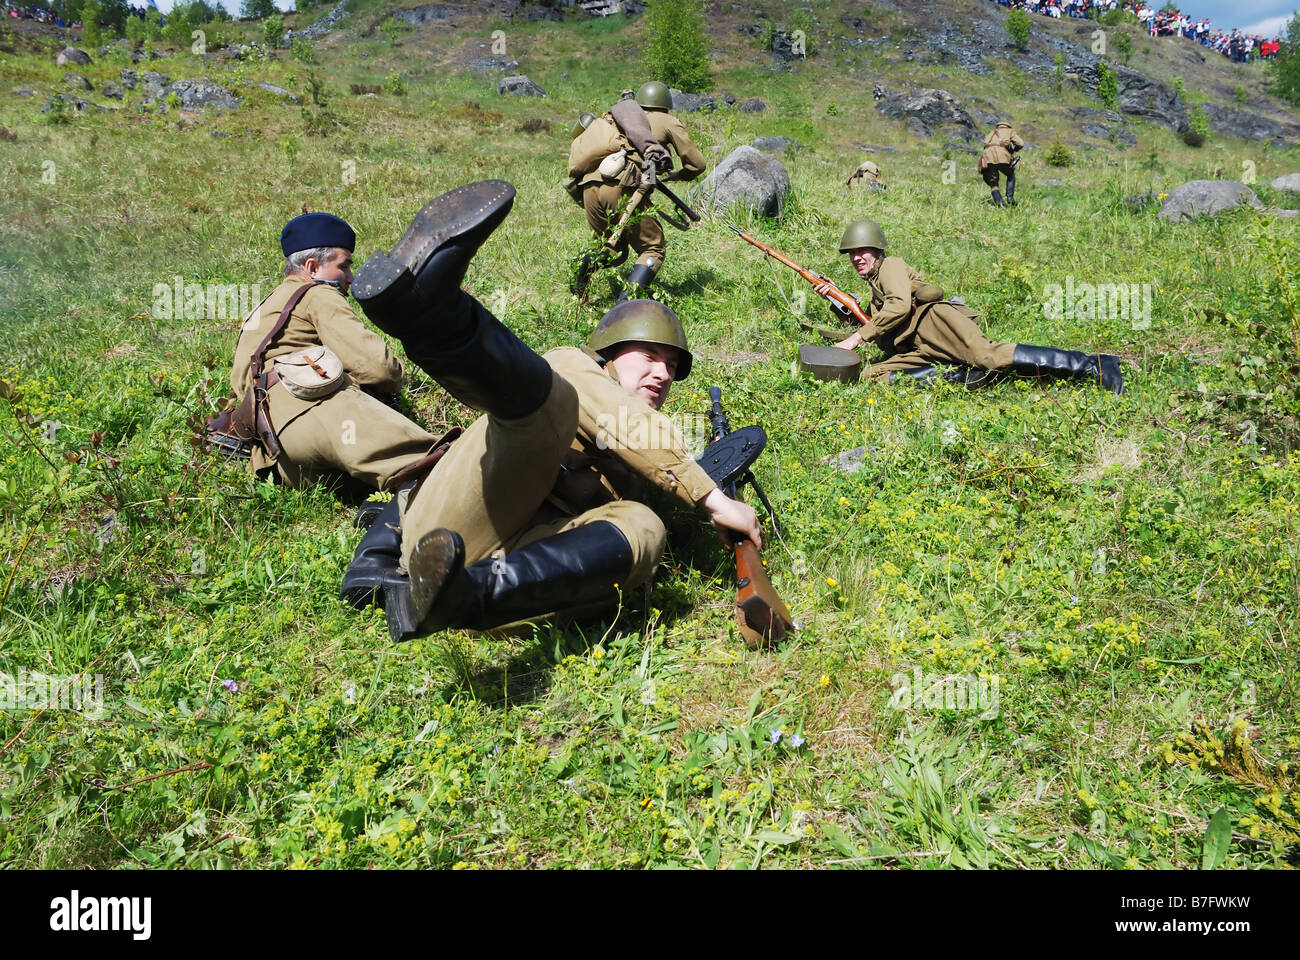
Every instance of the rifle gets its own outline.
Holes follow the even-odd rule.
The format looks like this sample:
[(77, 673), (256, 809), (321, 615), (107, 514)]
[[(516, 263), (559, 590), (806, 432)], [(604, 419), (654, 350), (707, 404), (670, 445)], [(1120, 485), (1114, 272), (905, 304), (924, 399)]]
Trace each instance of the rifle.
[(841, 289), (828, 278), (805, 268), (791, 259), (732, 225), (727, 225), (741, 238), (758, 248), (766, 255), (789, 267), (814, 286), (829, 283), (830, 289), (825, 295), (825, 299), (839, 304), (864, 326), (869, 326), (872, 318), (864, 311), (856, 298)]
[[(737, 570), (737, 596), (734, 614), (738, 627), (749, 649), (780, 643), (795, 626), (788, 608), (768, 580), (756, 545), (750, 538), (723, 531), (724, 542), (734, 551)], [(739, 500), (739, 488), (747, 483), (753, 488), (777, 527), (777, 519), (769, 500), (758, 484), (750, 468), (766, 443), (766, 434), (756, 426), (733, 432), (722, 406), (720, 387), (710, 387), (712, 435), (714, 440), (701, 457), (709, 460), (714, 469), (709, 472), (728, 496)]]

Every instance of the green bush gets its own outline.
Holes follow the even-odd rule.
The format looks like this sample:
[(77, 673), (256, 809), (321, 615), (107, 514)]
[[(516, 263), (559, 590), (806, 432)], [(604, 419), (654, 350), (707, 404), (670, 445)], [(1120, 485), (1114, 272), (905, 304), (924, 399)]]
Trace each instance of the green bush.
[(1183, 131), (1182, 138), (1188, 146), (1199, 147), (1204, 144), (1209, 134), (1210, 126), (1208, 117), (1199, 104), (1190, 111), (1187, 129)]
[(101, 13), (99, 3), (95, 0), (85, 0), (80, 10), (83, 26), (81, 41), (85, 46), (94, 47), (100, 45), (102, 41), (99, 21)]
[(1015, 10), (1009, 14), (1005, 23), (1005, 30), (1008, 37), (1014, 46), (1021, 50), (1027, 50), (1032, 24), (1029, 15), (1022, 10)]
[(1105, 62), (1098, 62), (1097, 68), (1098, 72), (1097, 97), (1107, 109), (1115, 109), (1117, 105), (1119, 92), (1117, 75)]
[[(1125, 63), (1128, 63), (1133, 52), (1133, 45), (1132, 40), (1128, 33), (1124, 32), (1119, 32), (1116, 38), (1115, 46), (1118, 53), (1124, 59)], [(1110, 11), (1113, 13), (1117, 11)]]
[(280, 43), (284, 34), (284, 25), (283, 18), (278, 15), (266, 17), (263, 21), (263, 39), (267, 49), (275, 49)]
[(384, 92), (396, 96), (404, 96), (407, 92), (407, 86), (406, 79), (399, 73), (395, 72), (388, 75), (384, 81), (383, 87)]
[(1179, 99), (1187, 100), (1187, 92), (1183, 78), (1180, 76), (1173, 78), (1172, 85), (1176, 95)]
[(1057, 138), (1049, 146), (1046, 155), (1046, 160), (1049, 165), (1060, 167), (1067, 167), (1073, 165), (1074, 157), (1066, 145)]
[(241, 17), (248, 19), (265, 19), (279, 14), (273, 0), (244, 0), (241, 9)]
[(156, 43), (162, 39), (161, 13), (155, 8), (149, 8), (146, 12), (144, 24), (145, 30), (145, 39), (147, 43)]
[(1272, 77), (1274, 93), (1282, 99), (1300, 106), (1300, 16), (1293, 16), (1288, 24), (1286, 37), (1279, 51), (1273, 58), (1269, 66)]
[(309, 41), (302, 37), (295, 37), (292, 42), (292, 57), (298, 61), (307, 64), (311, 64), (315, 63), (315, 56), (313, 46)]
[(1238, 104), (1243, 106), (1247, 103), (1248, 97), (1247, 92), (1244, 86), (1239, 84), (1234, 89), (1234, 99)]
[(136, 46), (141, 45), (146, 37), (146, 23), (135, 16), (127, 17), (124, 27), (125, 36)]
[(708, 88), (712, 80), (707, 60), (708, 49), (703, 29), (703, 6), (700, 0), (650, 0), (645, 17), (649, 37), (645, 49), (645, 66), (651, 77), (687, 92), (701, 92)]
[(1113, 10), (1108, 11), (1097, 18), (1099, 23), (1106, 26), (1118, 26), (1122, 24), (1135, 24), (1139, 22), (1137, 16), (1131, 12), (1126, 10), (1117, 8)]

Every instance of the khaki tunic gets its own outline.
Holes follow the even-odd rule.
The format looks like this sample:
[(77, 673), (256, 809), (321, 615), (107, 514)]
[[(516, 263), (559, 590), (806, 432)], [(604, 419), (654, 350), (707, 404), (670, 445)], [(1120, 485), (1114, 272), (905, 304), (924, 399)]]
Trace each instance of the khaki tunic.
[[(265, 350), (263, 371), (270, 372), (273, 359), (316, 344), (328, 347), (340, 358), (345, 371), (344, 386), (332, 395), (318, 400), (298, 399), (278, 383), (268, 391), (268, 410), (284, 453), (273, 461), (255, 445), (251, 464), (256, 472), (273, 469), (284, 482), (293, 486), (346, 474), (378, 489), (398, 470), (430, 451), (437, 438), (359, 388), (366, 385), (382, 392), (396, 392), (404, 369), (381, 337), (365, 328), (336, 286), (318, 283), (302, 297), (279, 334)], [(252, 387), (252, 353), (274, 325), (290, 296), (308, 280), (291, 277), (285, 279), (240, 327), (230, 381), (236, 396), (241, 398)]]
[(981, 161), (981, 168), (985, 165), (1002, 165), (1011, 163), (1013, 151), (1019, 150), (1024, 147), (1024, 142), (1008, 123), (998, 123), (995, 128), (984, 140)]
[(871, 325), (864, 329), (864, 336), (877, 343), (885, 353), (884, 359), (869, 366), (862, 376), (871, 379), (887, 379), (891, 373), (935, 364), (966, 365), (991, 370), (1005, 370), (1011, 366), (1015, 344), (992, 342), (980, 330), (976, 314), (964, 305), (945, 300), (917, 306), (913, 298), (916, 290), (927, 282), (900, 257), (885, 257), (879, 261), (866, 278), (871, 291)]
[[(632, 153), (620, 179), (607, 183), (597, 169), (582, 177), (583, 203), (589, 226), (596, 235), (603, 238), (611, 234), (621, 216), (619, 206), (622, 198), (636, 192), (640, 178), (640, 159)], [(663, 177), (664, 182), (693, 180), (705, 170), (706, 164), (703, 154), (691, 140), (683, 124), (667, 111), (647, 109), (646, 113), (654, 139), (676, 152), (682, 167)], [(620, 239), (619, 252), (630, 246), (638, 255), (637, 263), (653, 266), (657, 270), (662, 264), (667, 251), (661, 222), (651, 216), (643, 216), (635, 223), (629, 223)]]
[(422, 535), (442, 527), (457, 531), (465, 542), (467, 565), (591, 522), (609, 521), (622, 530), (632, 548), (635, 567), (626, 587), (648, 581), (666, 546), (666, 528), (652, 509), (639, 501), (650, 484), (695, 507), (717, 486), (692, 458), (672, 421), (639, 398), (629, 396), (595, 354), (585, 348), (564, 347), (543, 356), (553, 369), (552, 391), (540, 409), (515, 421), (484, 415), (471, 425), (406, 501), (403, 517), (402, 570)]

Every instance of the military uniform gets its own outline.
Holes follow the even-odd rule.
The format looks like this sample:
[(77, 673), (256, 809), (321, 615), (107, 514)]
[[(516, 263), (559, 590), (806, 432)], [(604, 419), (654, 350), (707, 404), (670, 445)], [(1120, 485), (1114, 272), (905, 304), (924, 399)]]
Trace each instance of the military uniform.
[[(369, 387), (384, 394), (398, 391), (404, 368), (380, 336), (366, 329), (348, 305), (344, 296), (333, 284), (317, 283), (301, 297), (283, 329), (265, 350), (264, 371), (272, 371), (274, 359), (317, 344), (330, 348), (341, 360), (345, 371), (344, 386), (323, 399), (309, 400), (292, 396), (282, 383), (271, 386), (267, 395), (270, 417), (283, 451), (278, 459), (271, 459), (258, 445), (253, 448), (252, 465), (256, 472), (273, 469), (284, 482), (297, 487), (309, 481), (345, 474), (381, 490), (398, 471), (432, 451), (438, 439), (360, 388)], [(242, 397), (252, 386), (251, 364), (253, 351), (275, 324), (288, 299), (309, 280), (288, 276), (241, 326), (230, 381), (236, 397)]]
[[(598, 170), (586, 174), (581, 180), (583, 204), (589, 226), (596, 235), (603, 238), (611, 233), (621, 217), (620, 201), (636, 191), (640, 180), (640, 166), (639, 161), (627, 163), (616, 183), (608, 183)], [(681, 162), (681, 168), (661, 178), (666, 182), (693, 180), (705, 170), (706, 164), (703, 154), (691, 140), (683, 124), (669, 113), (655, 109), (646, 110), (652, 134), (656, 140), (675, 151)], [(662, 226), (655, 217), (646, 215), (625, 228), (619, 244), (620, 251), (629, 245), (637, 254), (637, 264), (656, 270), (663, 264), (666, 253), (665, 237)]]
[(1003, 202), (999, 189), (999, 175), (1006, 177), (1006, 200), (1014, 205), (1014, 198), (1016, 179), (1012, 154), (1024, 148), (1024, 143), (1008, 122), (999, 122), (991, 133), (985, 138), (979, 166), (979, 170), (986, 184), (991, 188), (993, 201), (996, 205), (1001, 206)]
[[(1016, 344), (990, 341), (980, 329), (976, 313), (964, 305), (945, 299), (919, 305), (914, 298), (920, 288), (929, 286), (912, 267), (899, 257), (886, 257), (878, 261), (866, 278), (871, 291), (870, 314), (872, 321), (868, 334), (885, 353), (885, 359), (870, 365), (863, 375), (871, 379), (888, 379), (891, 373), (935, 364), (962, 365), (993, 371), (1006, 370), (1011, 364)], [(850, 315), (831, 304), (843, 317)]]
[[(884, 359), (869, 366), (862, 376), (875, 380), (891, 380), (902, 374), (916, 381), (927, 381), (939, 376), (974, 387), (984, 385), (994, 379), (988, 375), (1005, 373), (1042, 379), (1078, 378), (1089, 380), (1118, 394), (1125, 390), (1118, 357), (991, 340), (981, 331), (976, 313), (956, 298), (944, 298), (942, 289), (927, 283), (903, 258), (883, 256), (886, 240), (880, 225), (870, 219), (851, 222), (841, 239), (840, 250), (859, 262), (871, 291), (870, 323), (861, 330), (861, 338), (876, 342), (885, 355)], [(845, 320), (852, 315), (833, 301), (831, 307)], [(855, 346), (858, 336), (849, 336), (840, 346)], [(941, 375), (936, 364), (954, 368)], [(875, 255), (874, 265), (858, 259)]]
[(877, 192), (886, 190), (887, 186), (884, 181), (880, 169), (873, 161), (868, 160), (862, 162), (846, 182), (847, 186), (853, 187), (860, 183), (866, 186), (870, 191)]
[(586, 348), (564, 347), (543, 355), (555, 375), (550, 393), (540, 408), (524, 418), (506, 421), (486, 414), (473, 424), (410, 497), (401, 522), (403, 567), (423, 534), (442, 527), (456, 530), (464, 540), (466, 565), (493, 555), (504, 555), (535, 541), (604, 520), (618, 528), (632, 549), (631, 571), (623, 586), (630, 587), (648, 580), (666, 547), (666, 527), (651, 508), (637, 501), (651, 484), (693, 508), (717, 486), (691, 457), (672, 421), (642, 400), (626, 393), (598, 355)]

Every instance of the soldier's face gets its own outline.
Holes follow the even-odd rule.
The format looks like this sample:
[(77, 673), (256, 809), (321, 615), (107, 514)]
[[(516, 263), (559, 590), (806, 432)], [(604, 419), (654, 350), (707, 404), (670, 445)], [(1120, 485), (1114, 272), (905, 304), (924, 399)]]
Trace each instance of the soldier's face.
[(654, 409), (659, 410), (665, 401), (675, 376), (680, 355), (676, 348), (658, 344), (638, 342), (630, 344), (609, 363), (625, 393), (644, 400)]
[(848, 252), (851, 262), (860, 276), (866, 277), (878, 261), (880, 252), (874, 248), (862, 248)]
[(343, 248), (334, 248), (334, 253), (327, 264), (319, 264), (309, 259), (306, 265), (312, 280), (322, 280), (337, 284), (340, 291), (344, 296), (348, 294), (352, 280), (352, 269), (353, 253)]

